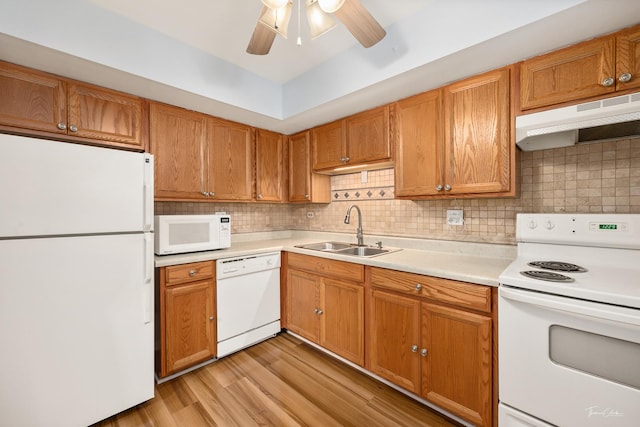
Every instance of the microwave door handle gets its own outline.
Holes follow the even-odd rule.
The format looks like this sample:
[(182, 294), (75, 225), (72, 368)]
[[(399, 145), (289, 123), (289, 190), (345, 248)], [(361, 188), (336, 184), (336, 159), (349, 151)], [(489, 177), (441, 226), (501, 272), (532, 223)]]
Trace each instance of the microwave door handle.
[(604, 309), (600, 307), (586, 306), (584, 302), (577, 300), (567, 299), (567, 301), (560, 300), (559, 297), (547, 296), (540, 296), (531, 292), (510, 289), (500, 286), (500, 296), (507, 299), (527, 304), (535, 305), (542, 308), (565, 312), (571, 314), (577, 314), (608, 321), (613, 321), (638, 326), (640, 326), (640, 315), (636, 314), (634, 310), (621, 307), (608, 306)]

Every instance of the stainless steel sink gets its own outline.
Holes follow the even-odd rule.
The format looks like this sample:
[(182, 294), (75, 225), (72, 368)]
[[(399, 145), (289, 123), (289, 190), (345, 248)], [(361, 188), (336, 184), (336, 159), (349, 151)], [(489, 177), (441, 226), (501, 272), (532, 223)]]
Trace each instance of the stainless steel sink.
[(325, 242), (297, 245), (296, 247), (304, 249), (326, 252), (343, 255), (362, 257), (372, 257), (400, 250), (401, 249), (389, 248), (381, 248), (370, 246), (359, 246), (352, 244), (342, 242), (328, 241), (330, 242)]
[(353, 245), (348, 243), (339, 242), (335, 242), (329, 241), (331, 242), (327, 242), (315, 243), (295, 246), (300, 248), (314, 250), (330, 252), (334, 252), (348, 248), (354, 247)]
[(362, 246), (356, 246), (337, 251), (336, 254), (351, 255), (363, 257), (368, 257), (372, 256), (379, 255), (390, 252), (390, 249), (385, 249), (372, 247)]

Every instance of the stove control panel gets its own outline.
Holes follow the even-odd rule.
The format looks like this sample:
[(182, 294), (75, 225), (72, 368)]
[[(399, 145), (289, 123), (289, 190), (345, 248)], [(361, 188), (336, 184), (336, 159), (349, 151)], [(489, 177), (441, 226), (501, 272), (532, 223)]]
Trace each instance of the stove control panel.
[(589, 227), (590, 231), (595, 232), (624, 232), (628, 231), (629, 227), (627, 223), (623, 222), (619, 223), (613, 222), (590, 222)]
[(640, 214), (517, 214), (516, 237), (519, 242), (546, 243), (585, 246), (608, 247), (634, 249), (640, 249)]

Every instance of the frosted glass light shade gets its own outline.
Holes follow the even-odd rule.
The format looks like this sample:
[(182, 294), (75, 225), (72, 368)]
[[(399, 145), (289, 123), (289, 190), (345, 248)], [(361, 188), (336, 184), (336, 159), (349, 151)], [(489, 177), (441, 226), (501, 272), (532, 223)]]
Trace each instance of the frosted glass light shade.
[(288, 0), (262, 0), (262, 3), (266, 6), (272, 9), (278, 9), (283, 7), (287, 4)]
[(336, 26), (336, 22), (331, 17), (331, 16), (322, 11), (317, 0), (308, 0), (306, 6), (306, 14), (311, 34), (311, 38), (314, 39), (324, 34), (332, 29)]
[(292, 1), (287, 0), (286, 5), (278, 9), (267, 9), (263, 15), (261, 15), (258, 21), (286, 39), (287, 37), (288, 27), (292, 11)]
[(340, 9), (344, 3), (346, 1), (344, 0), (318, 0), (319, 5), (322, 10), (327, 13), (333, 13)]

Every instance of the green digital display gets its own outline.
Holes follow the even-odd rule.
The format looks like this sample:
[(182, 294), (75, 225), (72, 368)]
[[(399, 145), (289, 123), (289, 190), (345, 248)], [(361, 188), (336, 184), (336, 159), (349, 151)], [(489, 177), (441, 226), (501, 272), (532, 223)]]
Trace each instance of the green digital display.
[(617, 230), (618, 226), (617, 224), (599, 224), (599, 229), (602, 230)]

